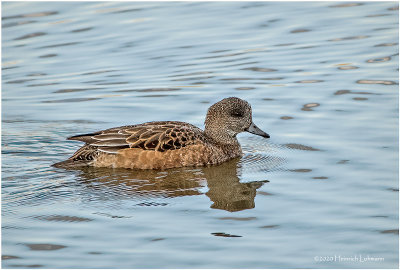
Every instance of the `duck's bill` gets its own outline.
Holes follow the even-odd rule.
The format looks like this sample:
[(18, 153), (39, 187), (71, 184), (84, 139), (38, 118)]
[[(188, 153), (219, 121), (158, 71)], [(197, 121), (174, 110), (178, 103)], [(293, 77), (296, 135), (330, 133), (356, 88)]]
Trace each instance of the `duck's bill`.
[(261, 136), (266, 138), (270, 138), (270, 135), (266, 133), (259, 128), (253, 123), (252, 123), (248, 129), (246, 131), (253, 134)]

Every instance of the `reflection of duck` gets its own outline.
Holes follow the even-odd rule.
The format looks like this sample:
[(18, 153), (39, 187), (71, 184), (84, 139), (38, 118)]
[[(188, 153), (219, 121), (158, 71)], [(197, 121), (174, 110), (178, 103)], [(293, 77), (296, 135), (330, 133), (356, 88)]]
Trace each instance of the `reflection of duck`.
[(164, 171), (116, 169), (83, 167), (78, 169), (80, 173), (78, 177), (86, 186), (92, 190), (97, 190), (101, 193), (102, 200), (108, 197), (117, 198), (125, 197), (134, 198), (148, 202), (149, 198), (162, 197), (174, 197), (200, 195), (204, 193), (201, 189), (207, 185), (209, 190), (205, 193), (213, 203), (211, 208), (221, 209), (233, 212), (256, 207), (254, 201), (256, 194), (256, 190), (268, 181), (258, 181), (247, 183), (240, 183), (237, 173), (238, 159), (236, 159), (218, 166), (199, 168), (188, 168), (172, 169)]
[(206, 194), (214, 203), (211, 208), (227, 210), (231, 212), (254, 208), (255, 204), (254, 200), (256, 195), (256, 190), (260, 187), (269, 180), (241, 183), (237, 173), (237, 164), (238, 160), (234, 161), (219, 165), (217, 171), (212, 168), (203, 168), (209, 190)]
[(220, 164), (242, 155), (242, 149), (235, 135), (246, 131), (264, 137), (269, 138), (268, 134), (259, 129), (252, 121), (252, 112), (250, 104), (242, 99), (231, 97), (222, 100), (211, 106), (207, 113), (204, 131), (188, 123), (172, 121), (152, 122), (129, 126), (117, 127), (93, 133), (74, 136), (67, 139), (85, 142), (83, 146), (71, 157), (66, 161), (54, 164), (53, 166), (66, 168), (86, 166), (120, 168), (143, 169), (164, 169), (191, 166), (200, 166)]

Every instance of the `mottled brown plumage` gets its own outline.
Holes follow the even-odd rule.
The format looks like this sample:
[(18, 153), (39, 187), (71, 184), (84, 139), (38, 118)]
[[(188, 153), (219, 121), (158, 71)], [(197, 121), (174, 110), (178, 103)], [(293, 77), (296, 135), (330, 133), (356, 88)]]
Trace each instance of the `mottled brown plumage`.
[(151, 122), (136, 125), (117, 127), (93, 133), (74, 136), (67, 139), (81, 141), (87, 143), (65, 161), (53, 165), (57, 167), (68, 167), (85, 166), (142, 169), (163, 169), (190, 166), (202, 166), (219, 164), (242, 155), (242, 151), (236, 137), (238, 133), (246, 131), (269, 138), (269, 135), (257, 128), (252, 122), (251, 107), (246, 101), (234, 97), (224, 99), (210, 107), (206, 116), (204, 133), (201, 129), (188, 123), (173, 121)]

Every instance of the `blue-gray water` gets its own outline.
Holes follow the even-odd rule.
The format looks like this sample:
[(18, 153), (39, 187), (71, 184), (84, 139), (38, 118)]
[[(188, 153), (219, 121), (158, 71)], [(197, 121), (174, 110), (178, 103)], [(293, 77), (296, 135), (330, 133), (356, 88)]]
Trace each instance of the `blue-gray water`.
[[(2, 267), (8, 268), (398, 268), (398, 2), (134, 2), (2, 2)], [(52, 168), (51, 164), (68, 158), (81, 144), (64, 140), (69, 136), (122, 125), (157, 120), (185, 121), (202, 127), (207, 107), (227, 96), (237, 96), (252, 103), (254, 122), (272, 136), (268, 140), (248, 134), (238, 136), (246, 155), (241, 159), (211, 168), (187, 168), (164, 171), (141, 171), (101, 169), (70, 171)]]

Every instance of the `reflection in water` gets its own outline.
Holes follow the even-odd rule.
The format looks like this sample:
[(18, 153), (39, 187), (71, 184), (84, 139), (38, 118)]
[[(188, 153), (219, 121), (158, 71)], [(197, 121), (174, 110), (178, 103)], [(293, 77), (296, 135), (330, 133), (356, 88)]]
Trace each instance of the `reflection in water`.
[(237, 160), (235, 161), (229, 162), (217, 167), (204, 168), (203, 171), (206, 178), (209, 190), (206, 194), (213, 203), (210, 208), (227, 210), (231, 212), (254, 208), (255, 204), (254, 200), (256, 195), (256, 190), (260, 187), (269, 180), (261, 181), (256, 181), (245, 183), (240, 183), (237, 173)]
[(137, 205), (148, 205), (147, 199), (158, 197), (162, 198), (199, 195), (203, 194), (202, 188), (207, 185), (209, 190), (205, 193), (213, 203), (210, 208), (226, 210), (231, 212), (254, 208), (255, 204), (254, 200), (256, 195), (256, 190), (269, 180), (241, 183), (238, 174), (238, 164), (239, 158), (221, 165), (201, 168), (186, 168), (172, 169), (164, 171), (150, 170), (137, 170), (101, 168), (85, 167), (78, 169), (80, 171), (79, 178), (92, 190), (101, 191), (102, 197), (117, 198), (125, 197), (138, 199), (144, 201)]

